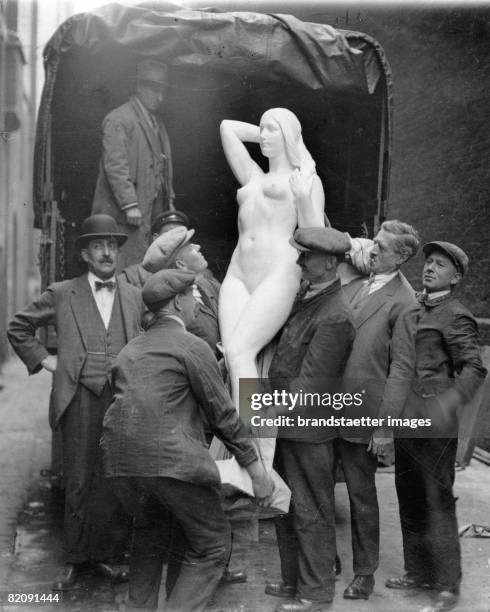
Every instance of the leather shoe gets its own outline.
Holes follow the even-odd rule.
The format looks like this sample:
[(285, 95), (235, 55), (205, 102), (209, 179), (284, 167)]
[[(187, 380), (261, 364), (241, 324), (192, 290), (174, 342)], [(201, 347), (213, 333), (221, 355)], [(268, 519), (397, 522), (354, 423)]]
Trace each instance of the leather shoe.
[(289, 598), (294, 598), (296, 593), (296, 588), (290, 585), (287, 585), (282, 582), (277, 583), (267, 583), (265, 589), (265, 593), (276, 597)]
[(106, 578), (114, 584), (126, 582), (129, 580), (129, 571), (122, 569), (117, 569), (112, 567), (108, 564), (103, 562), (97, 562), (94, 567), (95, 571), (100, 575)]
[(294, 598), (296, 599), (287, 600), (277, 605), (274, 612), (321, 612), (330, 608), (330, 602), (320, 602), (302, 598)]
[(451, 591), (445, 590), (447, 591), (440, 591), (437, 595), (434, 601), (431, 605), (422, 608), (421, 612), (446, 612), (452, 609), (457, 605), (459, 598), (458, 594)]
[(247, 574), (242, 571), (230, 571), (229, 569), (225, 569), (220, 581), (221, 584), (224, 585), (239, 583), (243, 583), (247, 581)]
[(392, 589), (404, 590), (409, 589), (430, 589), (431, 585), (420, 577), (414, 574), (408, 574), (407, 574), (393, 578), (389, 578), (385, 583), (385, 587)]
[(348, 587), (344, 590), (343, 597), (346, 599), (363, 599), (367, 600), (373, 591), (375, 582), (373, 574), (369, 575), (356, 575)]
[(79, 574), (79, 567), (75, 564), (67, 563), (61, 571), (57, 575), (55, 579), (52, 584), (52, 590), (61, 590), (61, 591), (70, 589), (76, 582), (77, 578)]

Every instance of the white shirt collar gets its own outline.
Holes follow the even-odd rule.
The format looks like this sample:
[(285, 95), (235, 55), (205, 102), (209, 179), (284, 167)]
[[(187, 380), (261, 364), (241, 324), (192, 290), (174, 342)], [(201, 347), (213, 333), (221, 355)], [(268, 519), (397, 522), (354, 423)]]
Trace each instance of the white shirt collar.
[(449, 294), (451, 293), (451, 289), (428, 293), (424, 288), (423, 294), (428, 302), (432, 301)]
[(106, 282), (111, 281), (115, 283), (116, 279), (115, 275), (108, 279), (103, 280), (95, 275), (90, 271), (88, 273), (88, 281), (93, 292), (94, 290), (95, 292), (95, 282), (97, 281), (102, 282)]
[(371, 277), (370, 277), (364, 282), (369, 283), (375, 283), (380, 285), (384, 285), (390, 281), (398, 274), (398, 270), (393, 271), (392, 273), (388, 273), (374, 274), (371, 279)]

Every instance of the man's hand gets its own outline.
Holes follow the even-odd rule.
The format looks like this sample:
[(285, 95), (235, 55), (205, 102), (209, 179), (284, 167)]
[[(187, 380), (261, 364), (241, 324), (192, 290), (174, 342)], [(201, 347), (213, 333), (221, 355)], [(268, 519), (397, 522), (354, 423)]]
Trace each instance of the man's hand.
[(48, 371), (52, 373), (56, 372), (57, 365), (57, 361), (58, 359), (56, 355), (48, 355), (48, 356), (44, 358), (41, 362), (41, 366)]
[(136, 227), (140, 227), (142, 219), (142, 214), (139, 206), (133, 206), (125, 210), (127, 223)]
[(252, 480), (252, 484), (255, 498), (258, 504), (263, 507), (269, 507), (272, 501), (271, 497), (274, 489), (274, 484), (271, 475), (265, 470), (261, 461), (257, 460), (245, 467), (246, 468)]
[(378, 428), (373, 431), (367, 450), (371, 452), (379, 457), (384, 457), (387, 453), (393, 449), (393, 432), (391, 429), (383, 428)]

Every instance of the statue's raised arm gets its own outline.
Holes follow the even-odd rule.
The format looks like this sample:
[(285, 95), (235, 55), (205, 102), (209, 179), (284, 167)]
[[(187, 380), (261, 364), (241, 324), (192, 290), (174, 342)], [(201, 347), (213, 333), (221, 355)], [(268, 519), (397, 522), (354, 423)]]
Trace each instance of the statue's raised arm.
[[(221, 289), (219, 305), (219, 320), (226, 363), (231, 376), (234, 405), (239, 406), (239, 378), (258, 378), (256, 359), (260, 350), (268, 344), (286, 321), (299, 287), (300, 269), (296, 262), (298, 253), (289, 242), (296, 227), (325, 226), (323, 186), (315, 170), (315, 164), (302, 139), (301, 126), (296, 116), (288, 109), (276, 108), (264, 112), (259, 126), (237, 121), (224, 120), (221, 125), (221, 137), (226, 158), (241, 187), (237, 193), (239, 238)], [(268, 159), (269, 169), (265, 173), (251, 157), (243, 142), (259, 143), (262, 154)]]

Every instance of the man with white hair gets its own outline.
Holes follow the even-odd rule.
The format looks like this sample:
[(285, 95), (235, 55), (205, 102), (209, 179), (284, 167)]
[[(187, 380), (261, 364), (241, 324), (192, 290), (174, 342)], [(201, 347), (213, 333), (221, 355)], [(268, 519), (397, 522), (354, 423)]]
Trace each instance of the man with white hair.
[[(416, 231), (408, 224), (394, 220), (384, 222), (375, 238), (370, 254), (370, 275), (353, 281), (343, 287), (353, 309), (356, 335), (352, 351), (345, 370), (345, 383), (349, 393), (363, 393), (362, 414), (359, 408), (345, 408), (345, 416), (380, 418), (399, 417), (409, 392), (415, 364), (414, 340), (418, 307), (413, 289), (400, 271), (400, 266), (417, 253), (420, 244)], [(342, 463), (350, 500), (354, 579), (344, 592), (344, 599), (368, 599), (374, 589), (374, 574), (379, 564), (379, 515), (375, 479), (378, 461), (393, 445), (392, 429), (384, 428), (343, 429), (336, 443), (336, 452)]]

